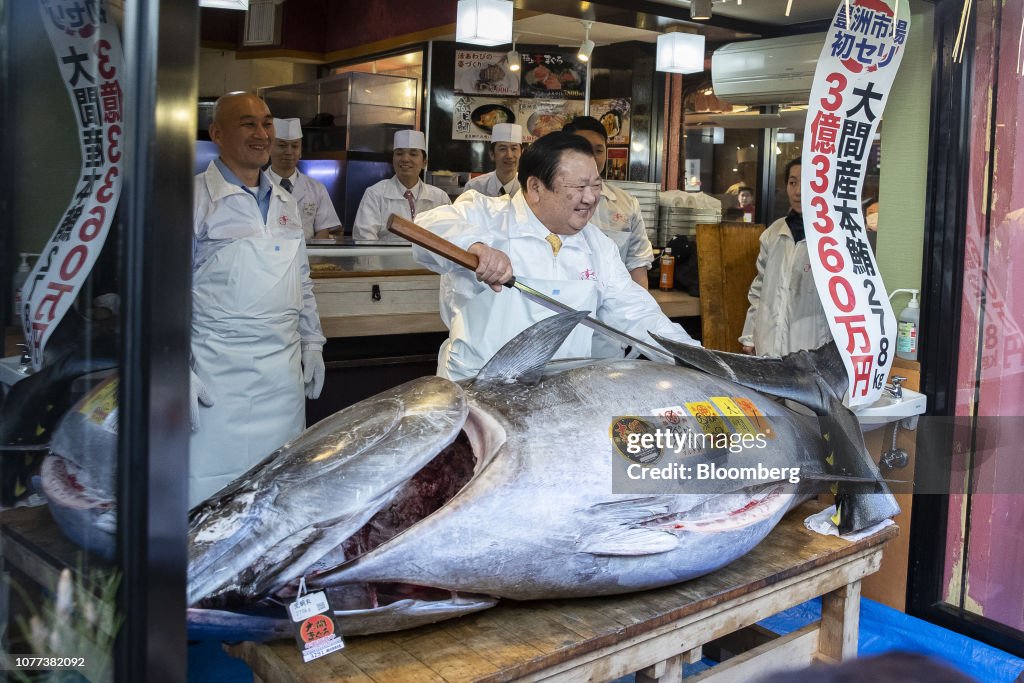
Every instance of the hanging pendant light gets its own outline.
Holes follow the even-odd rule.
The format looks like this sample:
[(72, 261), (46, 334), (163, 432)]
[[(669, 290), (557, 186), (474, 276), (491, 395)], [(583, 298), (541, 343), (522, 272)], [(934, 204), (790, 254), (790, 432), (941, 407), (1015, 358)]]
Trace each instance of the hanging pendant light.
[(691, 0), (690, 5), (690, 15), (692, 20), (709, 20), (712, 16), (712, 0)]
[(705, 39), (703, 35), (678, 32), (660, 34), (657, 39), (656, 69), (659, 71), (684, 74), (700, 72), (704, 70), (704, 53)]
[(513, 17), (513, 3), (509, 0), (459, 0), (457, 6), (456, 42), (487, 46), (507, 44), (512, 41)]

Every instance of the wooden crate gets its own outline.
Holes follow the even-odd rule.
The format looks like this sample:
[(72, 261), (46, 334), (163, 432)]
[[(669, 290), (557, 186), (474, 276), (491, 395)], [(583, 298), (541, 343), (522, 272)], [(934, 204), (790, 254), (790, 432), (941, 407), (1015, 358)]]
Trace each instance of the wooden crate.
[(706, 348), (738, 353), (743, 350), (737, 339), (741, 335), (749, 304), (747, 293), (755, 276), (760, 234), (764, 229), (763, 225), (740, 222), (726, 222), (718, 224), (702, 224), (697, 226), (697, 241), (703, 344)]

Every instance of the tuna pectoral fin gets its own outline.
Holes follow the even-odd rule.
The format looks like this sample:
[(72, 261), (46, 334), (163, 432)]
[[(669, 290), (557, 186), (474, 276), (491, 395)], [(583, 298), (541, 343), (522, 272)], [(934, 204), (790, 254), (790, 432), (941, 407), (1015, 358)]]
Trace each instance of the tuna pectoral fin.
[(580, 551), (596, 555), (629, 556), (652, 555), (671, 551), (677, 549), (678, 541), (676, 536), (669, 532), (640, 528), (621, 527), (616, 529), (604, 530), (580, 539), (578, 547)]
[(834, 473), (840, 476), (862, 478), (870, 481), (858, 482), (842, 479), (836, 481), (834, 488), (839, 518), (837, 526), (842, 534), (867, 528), (899, 513), (899, 506), (867, 452), (857, 418), (842, 402), (838, 397), (831, 397), (828, 414), (820, 418), (822, 435), (830, 451), (827, 461)]
[(693, 368), (773, 396), (793, 400), (810, 408), (818, 415), (827, 415), (831, 396), (844, 396), (849, 382), (842, 359), (833, 341), (813, 351), (799, 351), (781, 358), (751, 356), (710, 350), (651, 335), (663, 346), (673, 354), (681, 365)]
[(479, 372), (474, 382), (518, 383), (535, 384), (540, 381), (544, 368), (577, 324), (588, 315), (589, 311), (578, 311), (570, 313), (556, 314), (529, 327), (504, 345), (487, 363)]

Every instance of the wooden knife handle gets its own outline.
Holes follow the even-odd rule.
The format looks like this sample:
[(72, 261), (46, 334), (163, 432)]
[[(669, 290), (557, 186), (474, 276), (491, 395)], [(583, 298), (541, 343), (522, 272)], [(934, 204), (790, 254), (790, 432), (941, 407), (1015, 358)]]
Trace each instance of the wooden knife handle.
[(391, 232), (474, 272), (478, 265), (478, 257), (435, 234), (396, 214), (392, 214), (389, 218), (387, 224), (387, 229)]

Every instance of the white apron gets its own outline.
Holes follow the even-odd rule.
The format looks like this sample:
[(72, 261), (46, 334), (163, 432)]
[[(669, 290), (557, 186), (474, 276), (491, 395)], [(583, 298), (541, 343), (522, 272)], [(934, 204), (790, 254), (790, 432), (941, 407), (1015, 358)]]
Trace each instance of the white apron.
[(200, 428), (190, 436), (189, 507), (209, 497), (305, 428), (304, 399), (298, 320), (302, 305), (298, 238), (243, 238), (220, 249), (193, 275), (192, 351), (196, 372), (210, 393), (215, 405), (200, 408)]
[[(475, 296), (452, 320), (449, 339), (444, 342), (439, 352), (438, 375), (455, 381), (476, 376), (479, 371), (502, 346), (531, 325), (555, 314), (550, 310), (532, 302), (520, 291), (504, 288), (499, 294), (488, 288)], [(520, 278), (525, 284), (577, 310), (595, 311), (599, 302), (596, 282), (586, 280), (574, 281), (556, 281)], [(589, 328), (578, 325), (555, 354), (554, 358), (590, 358), (593, 331)]]

